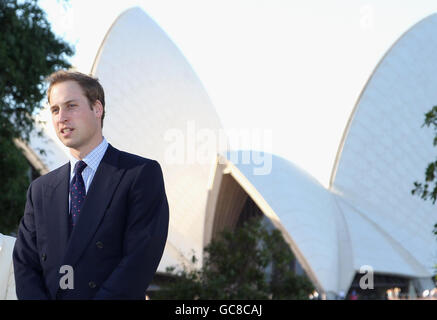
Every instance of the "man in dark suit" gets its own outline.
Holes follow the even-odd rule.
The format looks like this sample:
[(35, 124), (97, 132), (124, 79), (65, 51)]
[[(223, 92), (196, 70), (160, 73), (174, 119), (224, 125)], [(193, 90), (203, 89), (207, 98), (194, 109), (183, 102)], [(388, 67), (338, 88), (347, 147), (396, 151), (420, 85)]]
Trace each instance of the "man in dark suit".
[(105, 102), (103, 89), (96, 79), (77, 72), (60, 71), (49, 77), (48, 99), (54, 127), (58, 137), (71, 153), (70, 162), (55, 170), (33, 181), (29, 187), (24, 215), (20, 223), (13, 255), (17, 299), (145, 299), (146, 290), (155, 273), (163, 253), (168, 231), (169, 213), (162, 172), (157, 161), (120, 151), (111, 146), (102, 135)]

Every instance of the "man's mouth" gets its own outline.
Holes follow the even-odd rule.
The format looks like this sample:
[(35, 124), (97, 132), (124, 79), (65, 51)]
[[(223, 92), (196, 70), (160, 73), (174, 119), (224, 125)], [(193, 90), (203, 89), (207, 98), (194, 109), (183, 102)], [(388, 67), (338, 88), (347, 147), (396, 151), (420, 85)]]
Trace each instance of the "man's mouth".
[(71, 133), (71, 132), (75, 130), (71, 128), (63, 128), (65, 129), (61, 129), (60, 131), (62, 135), (67, 135)]

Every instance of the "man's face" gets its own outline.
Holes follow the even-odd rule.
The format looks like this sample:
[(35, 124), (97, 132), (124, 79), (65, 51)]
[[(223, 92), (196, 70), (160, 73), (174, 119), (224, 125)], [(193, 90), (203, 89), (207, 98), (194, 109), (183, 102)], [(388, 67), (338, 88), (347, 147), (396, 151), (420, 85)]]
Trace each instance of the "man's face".
[(52, 116), (52, 120), (57, 136), (65, 146), (80, 152), (86, 151), (92, 146), (99, 142), (98, 140), (101, 136), (101, 125), (102, 105), (97, 101), (91, 110), (89, 103), (80, 86), (76, 81), (66, 81), (54, 85), (51, 89), (50, 99), (49, 103)]

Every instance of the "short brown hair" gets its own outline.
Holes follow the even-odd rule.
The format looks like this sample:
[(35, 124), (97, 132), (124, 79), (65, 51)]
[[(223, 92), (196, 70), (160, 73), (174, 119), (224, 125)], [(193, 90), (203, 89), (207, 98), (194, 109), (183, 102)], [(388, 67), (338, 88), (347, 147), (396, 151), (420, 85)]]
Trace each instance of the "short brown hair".
[(105, 114), (105, 100), (103, 87), (102, 87), (97, 78), (92, 77), (94, 76), (84, 74), (79, 72), (73, 71), (60, 70), (51, 74), (47, 79), (49, 86), (47, 92), (48, 101), (50, 102), (50, 96), (52, 87), (56, 84), (67, 81), (73, 81), (77, 82), (82, 89), (84, 93), (88, 100), (91, 110), (93, 104), (98, 100), (100, 101), (103, 107), (103, 111), (101, 119), (101, 125), (103, 129), (103, 121)]

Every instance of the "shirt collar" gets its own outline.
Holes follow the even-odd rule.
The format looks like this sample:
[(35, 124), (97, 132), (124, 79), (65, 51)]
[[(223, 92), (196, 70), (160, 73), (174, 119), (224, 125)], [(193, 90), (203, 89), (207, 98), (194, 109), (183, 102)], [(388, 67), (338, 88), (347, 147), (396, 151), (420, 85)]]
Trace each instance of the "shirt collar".
[[(94, 172), (96, 171), (99, 164), (105, 153), (108, 146), (108, 143), (104, 136), (103, 139), (101, 143), (97, 146), (82, 159), (87, 165), (87, 167), (91, 168)], [(74, 174), (74, 168), (76, 164), (80, 160), (76, 158), (72, 155), (71, 154), (69, 155), (71, 167), (71, 178)]]

